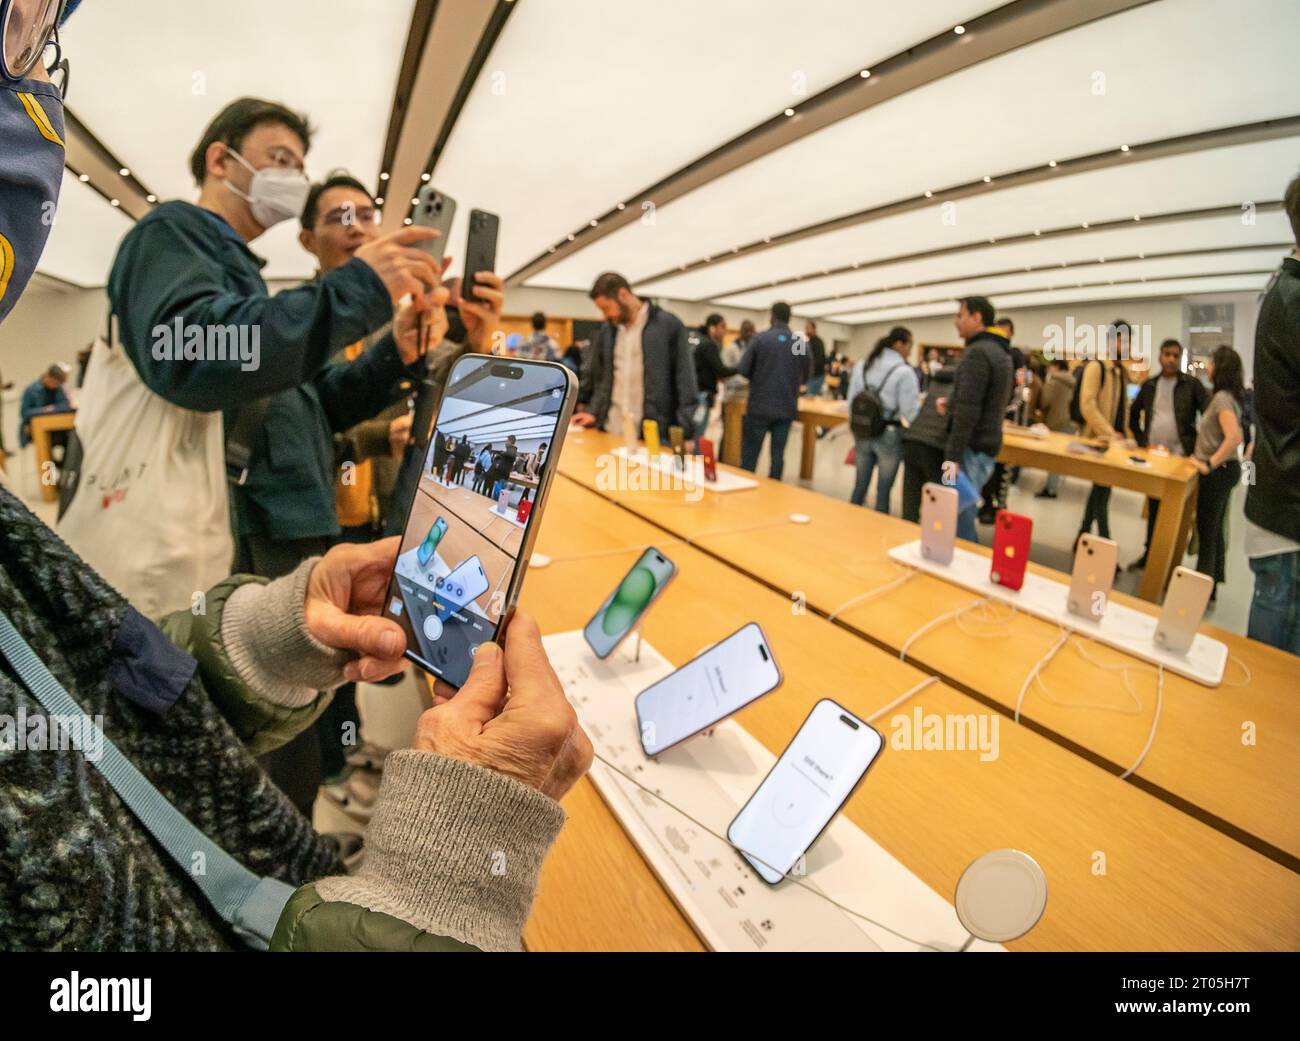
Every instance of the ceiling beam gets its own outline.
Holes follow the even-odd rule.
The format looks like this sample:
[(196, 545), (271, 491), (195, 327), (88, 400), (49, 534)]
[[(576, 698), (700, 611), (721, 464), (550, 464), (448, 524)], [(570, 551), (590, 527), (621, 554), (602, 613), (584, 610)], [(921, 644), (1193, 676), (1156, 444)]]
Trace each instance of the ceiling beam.
[[(1132, 145), (1003, 174), (986, 182), (982, 179), (948, 189), (904, 199), (828, 220), (743, 246), (714, 260), (701, 259), (637, 280), (637, 284), (645, 287), (659, 280), (744, 257), (780, 246), (893, 216), (985, 194), (1004, 191), (1070, 175), (1092, 172), (1139, 162), (1243, 144), (1300, 136), (1300, 116), (1292, 116)], [(781, 285), (853, 271), (853, 265), (822, 269), (778, 280)], [(713, 293), (691, 302), (705, 302), (725, 296), (773, 287), (769, 281)], [(929, 252), (936, 254), (990, 244), (985, 240), (961, 247), (949, 247)], [(1124, 220), (1089, 225), (1098, 229), (1132, 222)], [(1081, 230), (1077, 227), (1057, 230), (1056, 235)], [(1025, 236), (998, 240), (1004, 242), (1023, 240)]]
[(789, 110), (793, 115), (780, 113), (632, 196), (621, 208), (596, 216), (596, 225), (575, 229), (573, 240), (557, 243), (507, 277), (507, 285), (519, 285), (562, 259), (640, 218), (642, 203), (650, 202), (659, 208), (747, 164), (844, 119), (971, 66), (1088, 23), (1151, 2), (1147, 0), (1016, 0), (966, 23), (963, 35), (947, 31), (872, 66), (868, 79), (856, 73)]
[(65, 134), (65, 166), (113, 206), (113, 203), (132, 219), (142, 218), (157, 201), (156, 196), (131, 171), (124, 175), (121, 171), (128, 168), (80, 120), (71, 109), (65, 106), (64, 111)]
[(432, 164), (430, 150), (446, 140), (483, 59), (478, 57), (487, 32), (504, 15), (497, 9), (514, 6), (497, 0), (436, 0), (415, 71), (409, 82), (399, 129), (394, 133), (391, 119), (384, 168), (377, 194), (384, 198), (382, 230), (389, 233), (400, 228), (411, 207), (410, 202)]

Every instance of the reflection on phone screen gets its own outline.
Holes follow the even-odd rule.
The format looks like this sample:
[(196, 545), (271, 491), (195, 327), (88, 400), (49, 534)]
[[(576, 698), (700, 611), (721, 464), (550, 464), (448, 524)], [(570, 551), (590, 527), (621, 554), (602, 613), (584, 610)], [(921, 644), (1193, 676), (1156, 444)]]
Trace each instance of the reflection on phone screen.
[(464, 684), (477, 646), (496, 637), (528, 528), (536, 516), (530, 507), (541, 486), (565, 398), (568, 377), (558, 367), (473, 355), (460, 359), (451, 371), (425, 455), (418, 487), (408, 515), (384, 613), (406, 630), (409, 657), (456, 687)]

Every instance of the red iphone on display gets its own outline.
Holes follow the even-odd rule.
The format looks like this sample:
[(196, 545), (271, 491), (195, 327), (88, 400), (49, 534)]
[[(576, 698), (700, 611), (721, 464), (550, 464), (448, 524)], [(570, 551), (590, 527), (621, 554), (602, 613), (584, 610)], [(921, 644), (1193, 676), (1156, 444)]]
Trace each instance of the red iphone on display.
[(1017, 591), (1022, 588), (1031, 544), (1032, 521), (1029, 517), (1013, 513), (1004, 509), (997, 512), (994, 525), (994, 538), (990, 577), (992, 582)]
[(698, 443), (700, 452), (703, 458), (703, 471), (705, 480), (711, 482), (717, 482), (716, 458), (713, 442), (708, 439), (701, 438)]

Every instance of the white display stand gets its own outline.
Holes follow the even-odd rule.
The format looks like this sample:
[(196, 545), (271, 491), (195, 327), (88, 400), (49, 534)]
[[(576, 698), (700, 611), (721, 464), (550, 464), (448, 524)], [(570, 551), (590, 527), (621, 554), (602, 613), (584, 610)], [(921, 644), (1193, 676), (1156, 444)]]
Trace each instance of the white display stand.
[(625, 446), (618, 446), (613, 451), (615, 455), (627, 459), (629, 466), (636, 465), (648, 467), (662, 476), (655, 479), (655, 487), (667, 490), (679, 489), (690, 491), (698, 487), (710, 492), (727, 493), (755, 488), (758, 484), (757, 480), (741, 476), (720, 466), (716, 468), (717, 480), (712, 482), (704, 478), (703, 457), (686, 455), (684, 469), (675, 461), (676, 457), (670, 452), (661, 452), (654, 459), (644, 446), (631, 451)]
[(1206, 686), (1215, 687), (1222, 682), (1228, 654), (1227, 646), (1219, 641), (1199, 632), (1185, 656), (1160, 647), (1154, 641), (1157, 618), (1110, 600), (1101, 621), (1095, 622), (1069, 612), (1067, 608), (1068, 584), (1027, 571), (1022, 588), (1016, 591), (990, 581), (990, 558), (956, 547), (951, 564), (944, 565), (922, 557), (919, 540), (890, 549), (890, 556), (897, 562), (1014, 606), (1018, 610), (1057, 624)]
[[(807, 856), (802, 886), (789, 879), (775, 888), (764, 883), (721, 836), (774, 764), (775, 756), (731, 719), (650, 761), (639, 744), (633, 700), (636, 694), (674, 669), (650, 643), (641, 640), (637, 661), (629, 639), (603, 662), (594, 657), (579, 631), (550, 635), (543, 639), (550, 659), (598, 755), (618, 766), (616, 771), (597, 760), (590, 774), (601, 795), (707, 946), (719, 951), (914, 951), (927, 949), (844, 912), (806, 886), (915, 940), (948, 951), (959, 950), (968, 938), (951, 905), (842, 815), (838, 815)], [(1002, 951), (1003, 946), (975, 940), (972, 950)], [(620, 769), (650, 791), (645, 791), (620, 774)]]

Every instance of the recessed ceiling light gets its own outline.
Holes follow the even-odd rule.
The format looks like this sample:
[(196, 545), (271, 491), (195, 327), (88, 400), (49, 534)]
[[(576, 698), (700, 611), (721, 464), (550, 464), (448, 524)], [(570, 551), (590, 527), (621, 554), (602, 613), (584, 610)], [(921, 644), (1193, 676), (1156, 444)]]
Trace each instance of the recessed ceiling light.
[(1120, 151), (1126, 153), (1130, 151), (1130, 147), (1126, 144), (1120, 147)]
[(1034, 235), (1037, 236), (1041, 236), (1041, 230), (1037, 229), (1034, 230)]
[(933, 192), (929, 190), (927, 190), (923, 195), (927, 198), (931, 198), (933, 194)]
[(1049, 167), (1054, 168), (1058, 165), (1056, 160), (1051, 160), (1048, 164)]
[(1103, 257), (1099, 257), (1098, 259), (1098, 263), (1105, 263), (1105, 258)]
[(382, 206), (384, 202), (384, 196), (377, 196), (375, 200), (376, 205)]
[(1133, 221), (1140, 221), (1141, 219), (1140, 215), (1135, 215), (1133, 219), (1135, 220)]
[(154, 204), (157, 200), (157, 196), (151, 193), (146, 196), (147, 201)]
[(115, 198), (110, 200), (111, 205), (115, 207), (120, 207), (120, 201)]
[(983, 177), (984, 184), (985, 183), (991, 183), (992, 178), (987, 175)]
[(84, 183), (88, 182), (90, 180), (89, 176), (83, 173), (79, 175), (79, 180)]
[(387, 181), (389, 178), (389, 172), (381, 172), (380, 177), (380, 181)]
[(1086, 221), (1082, 223), (1082, 228), (1084, 229), (1088, 229), (1090, 225)]
[(991, 244), (996, 243), (996, 238), (995, 238), (990, 237), (989, 241)]
[(589, 226), (594, 228), (598, 226), (598, 219), (593, 219), (589, 221)]
[(130, 172), (129, 168), (123, 167), (119, 169), (120, 176), (125, 177), (129, 176)]
[(617, 207), (620, 212), (626, 208), (626, 203), (620, 202)]
[(786, 108), (784, 111), (784, 115), (787, 117), (791, 117), (795, 114), (793, 108)]
[(410, 225), (413, 223), (412, 218), (408, 217), (403, 220), (404, 225)]
[(571, 233), (567, 235), (567, 241), (571, 241), (570, 242), (574, 241), (575, 237), (576, 236), (572, 233)]
[(1145, 254), (1140, 252), (1138, 255), (1139, 260), (1140, 259), (1144, 259), (1145, 255)]
[(861, 78), (865, 79), (870, 78), (871, 74), (870, 69), (862, 69), (859, 74)]
[(427, 183), (431, 179), (431, 175), (426, 172), (421, 174), (421, 181)]
[(964, 25), (960, 25), (955, 26), (953, 31), (957, 35), (963, 35), (966, 30)]
[(552, 254), (556, 252), (556, 246), (555, 248), (554, 246), (549, 248), (549, 253), (553, 253)]
[(770, 236), (766, 236), (763, 240), (764, 243), (769, 243), (771, 242), (771, 238)]

